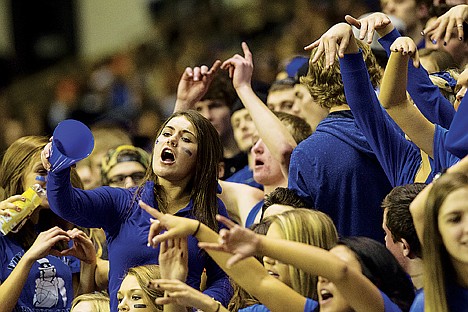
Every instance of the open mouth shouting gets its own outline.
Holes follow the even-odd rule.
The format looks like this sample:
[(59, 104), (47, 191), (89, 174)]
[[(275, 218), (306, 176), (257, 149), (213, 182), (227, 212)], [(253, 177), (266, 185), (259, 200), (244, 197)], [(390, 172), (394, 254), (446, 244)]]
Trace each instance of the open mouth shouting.
[(333, 297), (333, 295), (329, 290), (325, 289), (321, 289), (320, 292), (320, 296), (319, 301), (320, 299), (320, 304), (324, 304), (330, 301)]
[(161, 155), (161, 161), (165, 164), (171, 164), (175, 163), (175, 155), (174, 153), (170, 148), (166, 147), (162, 150)]

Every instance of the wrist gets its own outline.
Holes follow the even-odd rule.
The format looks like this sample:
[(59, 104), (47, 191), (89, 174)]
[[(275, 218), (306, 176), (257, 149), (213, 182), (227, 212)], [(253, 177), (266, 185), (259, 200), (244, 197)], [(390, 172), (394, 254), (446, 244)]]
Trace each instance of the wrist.
[(392, 23), (389, 24), (385, 27), (381, 29), (378, 29), (376, 30), (379, 36), (382, 37), (383, 37), (393, 31), (394, 27)]

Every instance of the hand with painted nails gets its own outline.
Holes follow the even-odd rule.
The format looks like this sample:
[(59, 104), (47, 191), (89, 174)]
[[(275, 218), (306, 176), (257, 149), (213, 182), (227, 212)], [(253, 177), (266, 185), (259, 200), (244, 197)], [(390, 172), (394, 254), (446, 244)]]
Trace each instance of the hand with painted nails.
[(160, 246), (159, 259), (159, 265), (161, 278), (166, 279), (175, 279), (180, 281), (185, 282), (187, 277), (188, 271), (188, 255), (187, 238), (185, 237), (183, 238), (179, 238), (169, 239), (165, 241), (161, 242)]
[(310, 50), (317, 48), (312, 60), (313, 63), (317, 62), (323, 54), (325, 58), (325, 68), (328, 68), (334, 64), (336, 53), (341, 59), (345, 53), (356, 53), (360, 50), (357, 45), (350, 25), (346, 23), (339, 23), (332, 27), (317, 40), (303, 49)]
[(148, 236), (148, 246), (155, 248), (161, 243), (169, 239), (182, 238), (192, 235), (196, 231), (199, 221), (197, 220), (181, 217), (174, 216), (169, 214), (164, 214), (140, 200), (139, 203), (140, 207), (150, 214), (156, 220), (151, 220), (151, 224)]
[(391, 51), (401, 53), (402, 55), (406, 55), (410, 56), (413, 60), (413, 63), (414, 67), (418, 68), (419, 66), (419, 55), (417, 47), (415, 43), (411, 38), (407, 37), (398, 37), (393, 43), (390, 48)]
[(256, 234), (251, 230), (238, 225), (223, 216), (217, 215), (217, 220), (227, 226), (227, 229), (221, 229), (219, 236), (219, 243), (212, 243), (200, 242), (199, 247), (204, 249), (227, 252), (234, 255), (227, 261), (226, 265), (229, 269), (236, 263), (246, 258), (260, 253), (261, 243), (261, 236)]
[(387, 34), (395, 28), (386, 14), (380, 12), (376, 12), (366, 16), (360, 19), (357, 19), (350, 15), (346, 15), (345, 19), (350, 25), (354, 26), (360, 30), (359, 37), (360, 40), (363, 40), (367, 37), (366, 43), (370, 44), (373, 40), (374, 33), (376, 30), (381, 37)]
[(464, 34), (463, 25), (468, 22), (468, 5), (464, 4), (453, 7), (443, 15), (437, 18), (437, 20), (424, 29), (421, 34), (424, 35), (428, 34), (433, 42), (437, 42), (443, 39), (445, 44), (449, 41), (452, 35), (454, 28), (456, 28), (458, 38), (460, 41), (464, 39)]
[(7, 211), (12, 210), (19, 212), (21, 211), (21, 208), (17, 207), (14, 203), (14, 202), (19, 201), (25, 201), (25, 198), (21, 195), (13, 195), (15, 196), (11, 196), (4, 200), (0, 202), (0, 215), (5, 216), (10, 216), (9, 212)]
[(221, 64), (222, 61), (216, 60), (210, 69), (205, 65), (193, 68), (189, 67), (186, 68), (179, 82), (177, 90), (177, 98), (174, 112), (187, 110), (192, 108), (206, 93), (215, 75)]
[(237, 54), (225, 61), (224, 61), (220, 68), (229, 71), (229, 76), (232, 80), (234, 88), (237, 89), (243, 86), (251, 87), (251, 81), (253, 70), (253, 63), (252, 54), (245, 42), (243, 42), (242, 45), (244, 56)]

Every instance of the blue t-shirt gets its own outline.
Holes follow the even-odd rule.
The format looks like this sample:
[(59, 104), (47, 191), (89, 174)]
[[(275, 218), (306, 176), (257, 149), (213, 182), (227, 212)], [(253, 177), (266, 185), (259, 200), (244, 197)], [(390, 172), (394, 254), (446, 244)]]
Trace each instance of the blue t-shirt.
[[(150, 225), (150, 215), (144, 210), (139, 207), (137, 199), (140, 199), (151, 206), (157, 208), (157, 203), (154, 197), (154, 182), (146, 182), (139, 197), (135, 198), (136, 188), (128, 189), (108, 187), (100, 187), (93, 190), (84, 190), (73, 188), (70, 183), (70, 170), (65, 170), (55, 173), (49, 172), (47, 192), (50, 206), (53, 211), (64, 219), (81, 226), (92, 228), (102, 228), (106, 231), (109, 259), (109, 292), (111, 304), (111, 311), (117, 311), (117, 292), (124, 276), (129, 268), (149, 264), (158, 264), (159, 247), (155, 249), (146, 246)], [(232, 294), (232, 288), (226, 274), (219, 267), (206, 253), (202, 252), (195, 237), (188, 236), (188, 252), (189, 256), (187, 284), (199, 290), (201, 276), (205, 267), (207, 276), (207, 288), (204, 293), (216, 299), (226, 306)], [(182, 217), (193, 218), (192, 212), (193, 204), (191, 200), (188, 206), (178, 211), (176, 215)], [(220, 199), (218, 205), (218, 214), (228, 217), (227, 211)]]
[(255, 223), (255, 219), (258, 214), (260, 211), (264, 203), (264, 200), (261, 200), (251, 209), (246, 219), (245, 226), (247, 228), (248, 228)]
[[(72, 301), (74, 297), (72, 278), (72, 273), (79, 273), (80, 269), (80, 265), (79, 260), (73, 257), (57, 257), (49, 255), (45, 257), (37, 260), (33, 265), (30, 271), (26, 282), (15, 307), (14, 311), (37, 312), (61, 312), (70, 311)], [(6, 236), (0, 238), (0, 280), (3, 284), (21, 259), (25, 252), (15, 241)]]
[(449, 131), (438, 125), (435, 125), (435, 131), (434, 140), (433, 147), (434, 145), (433, 152), (434, 156), (433, 158), (434, 162), (433, 172), (436, 173), (440, 172), (444, 169), (448, 168), (459, 162), (461, 158), (459, 158), (447, 151), (445, 144), (445, 139)]

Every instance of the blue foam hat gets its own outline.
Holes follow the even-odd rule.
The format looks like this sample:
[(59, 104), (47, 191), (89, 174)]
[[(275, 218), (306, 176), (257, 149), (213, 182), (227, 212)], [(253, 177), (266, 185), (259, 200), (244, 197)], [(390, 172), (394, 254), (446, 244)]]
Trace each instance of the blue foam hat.
[(71, 119), (67, 119), (58, 124), (53, 133), (51, 152), (49, 159), (51, 166), (51, 172), (57, 172), (69, 167), (90, 155), (94, 147), (94, 138), (90, 129), (86, 125), (79, 121)]

